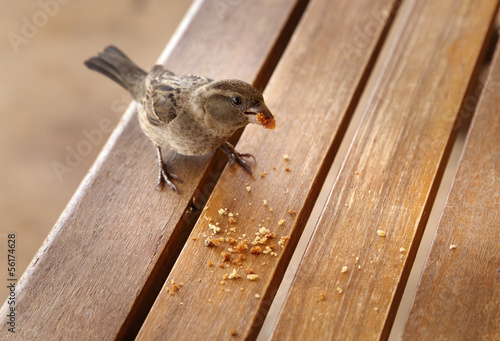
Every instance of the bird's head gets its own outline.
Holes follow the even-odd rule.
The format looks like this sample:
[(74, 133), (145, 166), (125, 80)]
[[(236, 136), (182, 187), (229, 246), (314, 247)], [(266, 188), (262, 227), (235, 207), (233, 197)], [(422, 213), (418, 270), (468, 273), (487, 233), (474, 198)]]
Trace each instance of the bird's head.
[[(199, 103), (203, 109), (205, 122), (211, 130), (221, 131), (222, 132), (231, 130), (231, 134), (237, 129), (250, 123), (254, 123), (262, 125), (268, 128), (274, 127), (274, 117), (265, 104), (262, 94), (253, 86), (243, 81), (230, 79), (232, 80), (223, 80), (210, 83), (198, 89)], [(270, 121), (273, 125), (268, 125)]]

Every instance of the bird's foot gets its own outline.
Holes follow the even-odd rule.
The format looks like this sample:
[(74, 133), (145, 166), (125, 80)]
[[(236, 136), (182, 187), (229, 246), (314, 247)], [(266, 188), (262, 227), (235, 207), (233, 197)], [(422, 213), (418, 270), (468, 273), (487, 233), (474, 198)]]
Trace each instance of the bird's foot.
[(178, 181), (182, 183), (181, 179), (178, 176), (167, 171), (167, 168), (162, 158), (161, 151), (160, 147), (157, 146), (157, 154), (159, 170), (158, 183), (156, 189), (157, 190), (159, 190), (166, 184), (173, 190), (177, 193), (178, 193), (177, 187), (175, 185), (172, 181), (174, 180)]
[(226, 142), (219, 147), (222, 151), (228, 155), (229, 161), (229, 166), (231, 167), (235, 161), (240, 165), (250, 174), (252, 174), (252, 171), (250, 167), (247, 162), (242, 158), (247, 157), (249, 157), (254, 159), (255, 162), (255, 158), (252, 154), (244, 153), (238, 153), (235, 149), (229, 142)]

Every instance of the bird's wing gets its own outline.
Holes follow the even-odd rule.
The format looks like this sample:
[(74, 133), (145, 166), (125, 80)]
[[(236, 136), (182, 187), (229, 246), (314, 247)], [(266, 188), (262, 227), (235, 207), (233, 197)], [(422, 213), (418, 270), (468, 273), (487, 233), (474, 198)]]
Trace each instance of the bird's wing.
[(185, 95), (193, 86), (202, 85), (213, 81), (206, 77), (191, 75), (177, 76), (172, 72), (165, 69), (160, 65), (155, 65), (148, 76), (148, 83), (144, 100), (144, 106), (146, 110), (148, 121), (155, 126), (162, 126), (167, 124), (175, 118), (176, 118), (180, 109), (178, 103), (178, 99)]

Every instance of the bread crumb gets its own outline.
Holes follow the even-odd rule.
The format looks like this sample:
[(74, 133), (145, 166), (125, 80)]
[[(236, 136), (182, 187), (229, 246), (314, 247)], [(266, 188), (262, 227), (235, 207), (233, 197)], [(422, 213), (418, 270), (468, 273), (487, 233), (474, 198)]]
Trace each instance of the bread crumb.
[(247, 192), (250, 192), (251, 190), (251, 186), (247, 184), (246, 187)]
[(253, 254), (259, 254), (263, 251), (262, 250), (260, 246), (255, 246), (251, 248), (250, 253)]
[(282, 158), (286, 161), (289, 161), (290, 159), (289, 160), (289, 156), (290, 155), (286, 154), (282, 156), (284, 157)]
[(246, 271), (247, 271), (248, 274), (254, 274), (254, 270), (251, 268), (247, 267)]
[(319, 300), (324, 301), (326, 299), (326, 295), (324, 293), (320, 293), (320, 295)]
[(197, 239), (196, 235), (195, 237), (194, 235), (191, 239), (192, 241), (196, 241)]
[(263, 178), (268, 174), (265, 172), (263, 172), (259, 174), (261, 178)]
[(294, 214), (295, 216), (296, 212), (292, 210), (288, 210), (288, 213), (293, 216)]
[(282, 219), (278, 221), (278, 225), (281, 226), (286, 222)]
[(259, 299), (261, 296), (259, 294), (255, 294), (255, 298)]
[(213, 262), (211, 261), (210, 261), (206, 264), (210, 267), (214, 266), (213, 265)]
[(237, 272), (236, 269), (233, 269), (232, 273), (228, 276), (228, 279), (237, 279), (241, 277)]
[(259, 276), (256, 274), (248, 274), (247, 277), (248, 280), (255, 281)]
[(337, 287), (336, 290), (340, 295), (343, 291), (340, 287)]
[(227, 215), (227, 211), (224, 209), (222, 208), (218, 210), (219, 215)]
[(230, 333), (231, 336), (236, 336), (237, 334), (237, 330), (235, 329), (233, 330), (231, 330)]
[(377, 234), (382, 237), (385, 237), (386, 236), (386, 232), (383, 230), (377, 230)]
[(275, 129), (276, 125), (276, 122), (274, 118), (267, 117), (264, 113), (258, 113), (256, 116), (256, 118), (257, 122), (267, 129)]
[(228, 261), (232, 258), (231, 257), (230, 253), (226, 252), (222, 251), (224, 252), (221, 252), (221, 255), (223, 259), (223, 261)]
[(244, 250), (248, 249), (248, 241), (246, 240), (242, 240), (244, 241), (240, 241), (237, 245), (237, 251), (238, 253), (242, 253)]
[(348, 271), (348, 267), (347, 266), (343, 266), (341, 272), (344, 273)]
[(212, 303), (212, 299), (208, 299), (208, 302), (211, 303)]
[(449, 247), (450, 250), (452, 250), (458, 247), (456, 246), (458, 245), (453, 244), (452, 243)]
[(215, 234), (220, 232), (220, 227), (216, 225), (209, 223), (209, 229), (213, 231), (214, 235)]
[(180, 302), (180, 306), (183, 306), (185, 304), (182, 302)]
[(284, 248), (286, 241), (290, 239), (290, 237), (288, 236), (282, 236), (278, 242), (278, 245), (282, 248)]
[(286, 167), (285, 170), (287, 172), (291, 172), (291, 169), (288, 167)]
[(402, 253), (406, 252), (406, 249), (402, 247), (398, 250)]

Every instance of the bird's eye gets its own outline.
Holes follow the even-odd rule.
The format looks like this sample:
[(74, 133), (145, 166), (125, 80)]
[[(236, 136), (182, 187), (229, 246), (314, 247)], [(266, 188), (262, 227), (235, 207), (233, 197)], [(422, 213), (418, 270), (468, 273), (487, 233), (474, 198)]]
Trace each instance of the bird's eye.
[(232, 103), (235, 105), (240, 105), (242, 104), (242, 100), (241, 97), (237, 96), (233, 96), (235, 97), (232, 97)]

